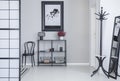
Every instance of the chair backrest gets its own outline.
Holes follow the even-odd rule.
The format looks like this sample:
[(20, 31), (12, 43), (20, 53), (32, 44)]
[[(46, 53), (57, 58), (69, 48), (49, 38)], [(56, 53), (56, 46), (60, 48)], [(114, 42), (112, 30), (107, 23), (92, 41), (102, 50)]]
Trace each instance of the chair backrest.
[(27, 54), (34, 54), (35, 42), (31, 41), (27, 41), (29, 42), (25, 42), (24, 45), (24, 53)]

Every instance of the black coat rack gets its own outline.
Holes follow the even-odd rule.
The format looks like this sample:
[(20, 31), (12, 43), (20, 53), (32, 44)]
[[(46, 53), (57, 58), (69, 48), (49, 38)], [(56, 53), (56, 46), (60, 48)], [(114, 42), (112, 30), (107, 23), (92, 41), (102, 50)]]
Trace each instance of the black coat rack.
[(103, 62), (106, 57), (102, 55), (102, 32), (103, 20), (107, 20), (108, 19), (104, 17), (110, 14), (105, 11), (103, 11), (103, 7), (101, 7), (101, 11), (97, 13), (95, 13), (98, 17), (99, 15), (99, 18), (95, 18), (100, 21), (100, 56), (96, 56), (97, 60), (98, 60), (99, 64), (98, 68), (94, 71), (93, 70), (93, 75), (92, 73), (91, 77), (97, 73), (100, 68), (102, 69), (103, 73), (107, 76), (108, 76), (108, 72), (104, 69), (103, 64)]

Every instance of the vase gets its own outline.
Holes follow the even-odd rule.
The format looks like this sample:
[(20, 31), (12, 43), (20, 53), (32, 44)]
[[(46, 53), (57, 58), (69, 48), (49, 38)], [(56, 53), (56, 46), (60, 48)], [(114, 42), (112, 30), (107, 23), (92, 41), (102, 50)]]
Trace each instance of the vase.
[(64, 36), (60, 36), (59, 38), (60, 40), (64, 40)]

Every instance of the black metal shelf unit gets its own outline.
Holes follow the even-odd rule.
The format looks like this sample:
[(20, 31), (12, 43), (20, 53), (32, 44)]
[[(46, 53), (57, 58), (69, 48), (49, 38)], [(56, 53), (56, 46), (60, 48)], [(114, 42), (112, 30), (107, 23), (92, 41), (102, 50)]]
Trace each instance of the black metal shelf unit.
[(67, 53), (66, 55), (67, 51), (66, 47), (67, 43), (66, 45), (66, 40), (38, 40), (37, 43), (38, 47), (37, 45), (38, 55), (38, 59), (37, 63), (38, 61), (38, 66), (41, 65), (52, 65), (50, 66), (57, 65), (68, 65), (66, 64), (67, 62)]
[(115, 17), (114, 24), (113, 33), (111, 46), (111, 50), (110, 57), (109, 66), (108, 77), (110, 77), (116, 79), (117, 79), (117, 76), (119, 76), (118, 73), (119, 57), (120, 49), (120, 16), (116, 16), (118, 17)]
[(20, 8), (21, 0), (0, 0), (0, 81), (20, 81), (20, 47), (21, 49), (20, 44), (21, 46), (20, 42), (21, 38), (20, 39), (21, 35), (21, 27), (20, 29), (21, 24), (21, 20), (19, 19), (21, 19), (20, 12), (21, 12)]

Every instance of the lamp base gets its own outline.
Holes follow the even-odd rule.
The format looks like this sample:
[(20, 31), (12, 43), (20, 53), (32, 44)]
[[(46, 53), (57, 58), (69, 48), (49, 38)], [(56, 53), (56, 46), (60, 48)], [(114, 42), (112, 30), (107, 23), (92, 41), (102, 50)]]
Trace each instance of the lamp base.
[(43, 40), (43, 37), (41, 35), (40, 40)]

